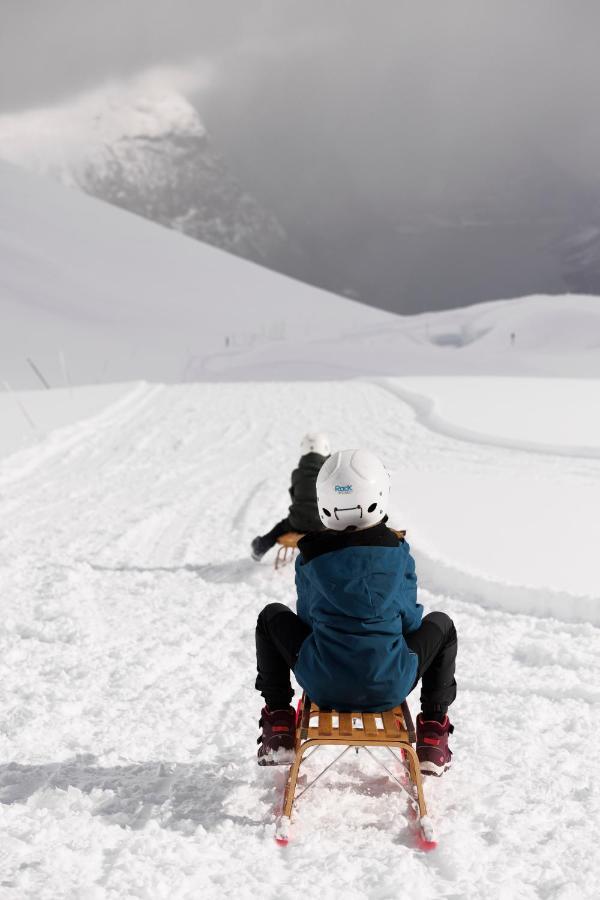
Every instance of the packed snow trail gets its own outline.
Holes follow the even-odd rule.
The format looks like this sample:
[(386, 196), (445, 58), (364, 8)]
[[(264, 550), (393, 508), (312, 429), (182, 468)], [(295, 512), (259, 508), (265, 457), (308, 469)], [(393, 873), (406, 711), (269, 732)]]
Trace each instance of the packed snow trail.
[[(511, 479), (592, 490), (599, 480), (600, 461), (548, 457), (460, 442), (429, 432), (401, 399), (374, 383), (137, 386), (101, 415), (50, 435), (43, 443), (0, 463), (0, 587), (4, 612), (0, 646), (0, 828), (0, 897), (75, 898), (294, 897), (313, 892), (317, 877), (321, 898), (411, 897), (562, 898), (597, 896), (600, 792), (589, 734), (600, 708), (600, 631), (595, 625), (562, 619), (511, 613), (490, 607), (421, 589), (426, 609), (442, 608), (456, 620), (459, 636), (458, 700), (453, 707), (455, 766), (444, 778), (424, 785), (441, 846), (433, 855), (415, 851), (401, 791), (362, 757), (346, 757), (338, 772), (300, 802), (289, 847), (282, 851), (271, 838), (285, 771), (259, 769), (254, 761), (260, 699), (253, 689), (255, 619), (265, 602), (294, 602), (292, 568), (275, 573), (269, 556), (258, 566), (248, 559), (249, 539), (285, 514), (288, 480), (304, 430), (327, 427), (336, 446), (371, 445), (407, 487), (408, 507), (397, 493), (396, 514), (419, 552), (419, 529), (413, 530), (409, 480), (435, 473), (451, 480), (468, 470), (483, 485), (501, 469)], [(497, 510), (489, 509), (479, 528), (491, 530)], [(542, 528), (544, 512), (530, 526)], [(422, 497), (430, 510), (436, 498)]]

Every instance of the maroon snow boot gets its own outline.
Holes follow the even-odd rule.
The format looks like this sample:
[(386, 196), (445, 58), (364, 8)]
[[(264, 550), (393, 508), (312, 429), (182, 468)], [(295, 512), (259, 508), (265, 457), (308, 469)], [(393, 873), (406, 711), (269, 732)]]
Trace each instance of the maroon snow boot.
[(441, 776), (445, 770), (450, 767), (452, 754), (448, 747), (448, 735), (455, 731), (446, 714), (443, 723), (433, 720), (424, 720), (422, 713), (417, 716), (417, 728), (416, 732), (417, 744), (417, 754), (420, 764), (420, 770), (422, 774)]
[(268, 765), (289, 764), (293, 758), (295, 738), (296, 712), (291, 706), (285, 709), (270, 711), (266, 705), (262, 710), (259, 725), (262, 729), (262, 733), (256, 742), (260, 744), (258, 751), (258, 764), (262, 766)]

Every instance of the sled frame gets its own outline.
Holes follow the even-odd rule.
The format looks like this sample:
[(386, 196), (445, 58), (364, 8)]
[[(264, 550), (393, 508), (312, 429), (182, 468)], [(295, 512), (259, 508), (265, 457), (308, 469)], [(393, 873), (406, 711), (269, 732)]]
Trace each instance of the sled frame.
[(290, 563), (294, 560), (296, 554), (298, 541), (304, 536), (302, 533), (290, 532), (280, 536), (277, 540), (278, 547), (274, 565), (275, 571)]
[[(421, 822), (427, 821), (427, 812), (419, 763), (414, 746), (416, 739), (413, 721), (407, 703), (379, 713), (353, 712), (341, 712), (334, 710), (322, 710), (304, 693), (298, 707), (295, 738), (294, 759), (290, 768), (284, 795), (281, 822), (290, 823), (295, 801), (305, 794), (327, 770), (333, 767), (351, 747), (364, 748), (369, 754), (408, 795), (413, 809)], [(341, 753), (330, 763), (297, 795), (297, 785), (300, 768), (304, 759), (313, 755), (322, 746), (340, 747)], [(404, 771), (407, 783), (403, 783), (369, 748), (385, 747)]]

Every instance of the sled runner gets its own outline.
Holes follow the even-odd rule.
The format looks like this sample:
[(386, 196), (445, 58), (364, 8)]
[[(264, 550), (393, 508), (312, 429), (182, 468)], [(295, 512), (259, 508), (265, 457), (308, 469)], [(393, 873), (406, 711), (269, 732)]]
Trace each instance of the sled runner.
[[(302, 533), (292, 532), (281, 535), (277, 540), (278, 548), (274, 564), (276, 570), (293, 561), (296, 553), (298, 541), (304, 536)], [(391, 529), (400, 539), (404, 539), (406, 534), (406, 530), (399, 530)]]
[[(410, 712), (406, 702), (392, 709), (377, 713), (355, 712), (340, 712), (333, 710), (320, 710), (304, 693), (297, 711), (294, 757), (289, 773), (284, 796), (282, 812), (276, 824), (275, 838), (279, 844), (287, 844), (294, 803), (310, 789), (326, 771), (338, 762), (352, 747), (364, 749), (407, 794), (418, 828), (417, 841), (423, 850), (433, 849), (436, 845), (432, 823), (427, 814), (419, 763), (414, 746), (416, 736)], [(334, 761), (325, 767), (300, 793), (296, 794), (299, 771), (306, 754), (311, 757), (322, 745), (339, 747), (341, 751)], [(387, 764), (369, 748), (379, 748), (388, 750)]]

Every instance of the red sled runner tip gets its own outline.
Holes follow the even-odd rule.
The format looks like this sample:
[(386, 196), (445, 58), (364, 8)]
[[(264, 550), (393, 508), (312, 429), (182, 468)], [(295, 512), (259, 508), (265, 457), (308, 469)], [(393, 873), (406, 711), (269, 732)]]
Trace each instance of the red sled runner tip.
[(290, 817), (282, 814), (277, 821), (274, 836), (276, 843), (281, 846), (286, 846), (289, 841), (289, 837)]
[(418, 849), (424, 852), (429, 852), (437, 848), (438, 845), (435, 839), (435, 834), (433, 824), (427, 815), (420, 818), (416, 840)]
[(424, 852), (430, 852), (436, 849), (438, 845), (437, 841), (429, 841), (424, 838), (420, 833), (417, 837), (416, 845), (418, 849)]

